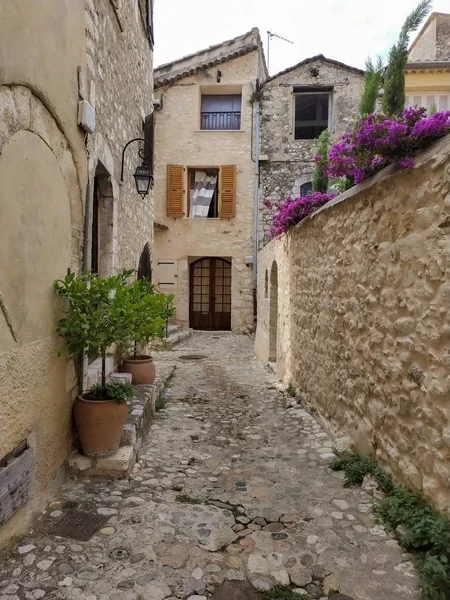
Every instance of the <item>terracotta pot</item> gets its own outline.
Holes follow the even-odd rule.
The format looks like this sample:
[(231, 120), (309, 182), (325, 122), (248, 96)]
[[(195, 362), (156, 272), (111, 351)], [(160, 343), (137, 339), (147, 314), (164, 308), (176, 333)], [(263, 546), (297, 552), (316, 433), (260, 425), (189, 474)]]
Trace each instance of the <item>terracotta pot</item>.
[(156, 377), (156, 368), (152, 357), (147, 355), (137, 355), (137, 357), (129, 356), (124, 358), (121, 367), (121, 372), (132, 373), (132, 384), (153, 384)]
[(87, 456), (95, 457), (98, 456), (107, 456), (117, 451), (119, 447), (123, 428), (128, 410), (128, 406), (126, 402), (119, 403), (114, 400), (88, 400), (79, 395), (74, 406), (74, 416), (81, 443), (83, 453)]

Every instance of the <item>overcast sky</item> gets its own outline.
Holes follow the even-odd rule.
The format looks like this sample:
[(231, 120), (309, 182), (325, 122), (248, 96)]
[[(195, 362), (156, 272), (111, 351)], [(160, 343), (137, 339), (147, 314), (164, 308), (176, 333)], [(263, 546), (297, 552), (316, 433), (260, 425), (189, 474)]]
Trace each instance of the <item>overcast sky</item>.
[[(366, 56), (386, 55), (391, 45), (395, 40), (406, 16), (417, 4), (418, 0), (191, 0), (155, 0), (155, 66), (162, 64), (245, 33), (253, 27), (259, 28), (267, 58), (267, 30), (292, 40), (292, 44), (273, 38), (270, 44), (270, 73), (274, 74), (307, 58), (321, 53), (328, 57), (362, 69)], [(450, 0), (434, 0), (433, 11), (450, 12)]]

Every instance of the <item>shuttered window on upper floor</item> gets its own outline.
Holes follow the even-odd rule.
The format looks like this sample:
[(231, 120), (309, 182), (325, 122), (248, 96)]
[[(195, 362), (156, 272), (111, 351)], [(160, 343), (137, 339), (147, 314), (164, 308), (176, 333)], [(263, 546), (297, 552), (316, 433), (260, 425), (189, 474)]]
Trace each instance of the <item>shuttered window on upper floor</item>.
[(188, 168), (181, 165), (167, 165), (167, 216), (175, 218), (187, 217), (192, 218), (231, 218), (235, 217), (236, 192), (236, 165), (225, 165), (218, 167), (203, 167)]

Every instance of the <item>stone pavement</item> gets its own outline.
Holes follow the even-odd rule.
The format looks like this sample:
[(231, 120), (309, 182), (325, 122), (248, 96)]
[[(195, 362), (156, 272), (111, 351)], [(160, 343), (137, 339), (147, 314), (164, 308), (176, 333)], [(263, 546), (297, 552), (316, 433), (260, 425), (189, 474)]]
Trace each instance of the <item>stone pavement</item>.
[[(374, 520), (371, 514), (371, 498), (360, 489), (343, 489), (341, 474), (329, 470), (332, 442), (314, 418), (299, 406), (289, 408), (272, 375), (253, 358), (252, 338), (227, 334), (196, 334), (175, 352), (161, 353), (156, 362), (176, 360), (177, 368), (167, 393), (167, 406), (154, 421), (131, 478), (116, 481), (94, 480), (68, 481), (33, 532), (0, 560), (0, 600), (54, 598), (86, 600), (160, 600), (221, 598), (225, 600), (251, 598), (246, 594), (229, 590), (246, 588), (245, 579), (262, 591), (277, 583), (289, 585), (311, 598), (325, 598), (331, 590), (341, 589), (341, 599), (370, 600), (418, 599), (417, 578), (409, 558)], [(48, 527), (73, 507), (111, 517), (87, 543), (49, 534)], [(205, 355), (201, 360), (182, 360), (185, 355)]]

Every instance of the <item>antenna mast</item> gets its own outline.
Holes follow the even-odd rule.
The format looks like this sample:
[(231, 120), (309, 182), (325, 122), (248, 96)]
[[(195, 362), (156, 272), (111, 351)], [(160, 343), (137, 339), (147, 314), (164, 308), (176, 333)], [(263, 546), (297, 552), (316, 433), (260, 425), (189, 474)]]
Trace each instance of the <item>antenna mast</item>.
[(267, 31), (268, 38), (267, 47), (267, 67), (269, 70), (270, 60), (270, 41), (271, 41), (273, 37), (275, 37), (281, 40), (289, 43), (294, 44), (294, 42), (293, 41), (275, 33), (270, 31)]

